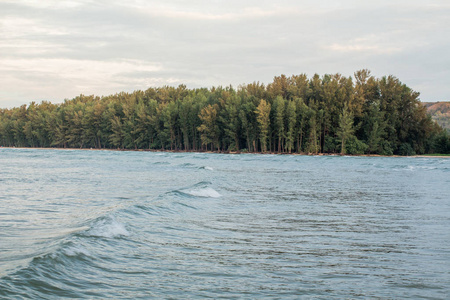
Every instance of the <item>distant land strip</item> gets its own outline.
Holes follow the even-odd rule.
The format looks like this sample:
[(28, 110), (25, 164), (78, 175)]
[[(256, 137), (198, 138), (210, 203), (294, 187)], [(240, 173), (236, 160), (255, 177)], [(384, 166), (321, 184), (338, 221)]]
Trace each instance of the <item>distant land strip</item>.
[(428, 114), (429, 113), (434, 121), (435, 121), (442, 127), (448, 131), (450, 131), (450, 101), (441, 101), (437, 102), (426, 102), (422, 103), (427, 107)]

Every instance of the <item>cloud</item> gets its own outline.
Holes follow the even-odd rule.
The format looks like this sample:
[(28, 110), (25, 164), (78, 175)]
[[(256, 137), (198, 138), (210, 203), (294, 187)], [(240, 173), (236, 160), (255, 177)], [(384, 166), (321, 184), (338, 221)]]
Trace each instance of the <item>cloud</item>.
[(88, 0), (47, 0), (43, 1), (27, 0), (2, 0), (6, 3), (20, 4), (20, 5), (34, 9), (55, 9), (53, 10), (62, 9), (71, 9), (76, 8), (90, 4), (92, 4), (96, 1)]
[(350, 40), (345, 43), (334, 43), (330, 45), (324, 47), (332, 51), (342, 52), (347, 53), (361, 53), (367, 55), (389, 55), (397, 53), (404, 51), (403, 47), (396, 45), (394, 41), (382, 41), (381, 37), (374, 35), (368, 37), (358, 38)]
[(58, 28), (39, 23), (35, 20), (31, 20), (26, 18), (20, 17), (7, 17), (0, 20), (0, 27), (2, 30), (3, 38), (7, 39), (10, 38), (17, 38), (25, 36), (37, 36), (66, 35), (69, 33), (61, 28)]
[(399, 52), (403, 49), (399, 48), (386, 48), (375, 45), (369, 45), (354, 43), (350, 43), (352, 44), (333, 44), (327, 48), (331, 49), (329, 50), (344, 52), (362, 52), (368, 54), (372, 53), (379, 54), (390, 54), (394, 53)]
[(89, 79), (94, 81), (106, 78), (107, 79), (119, 74), (127, 72), (156, 72), (163, 68), (157, 64), (149, 64), (148, 62), (126, 59), (115, 61), (76, 60), (56, 58), (54, 59), (43, 58), (41, 59), (0, 59), (0, 72), (4, 73), (12, 72), (39, 73), (43, 75), (56, 75), (62, 78), (83, 79), (89, 76)]
[(248, 21), (254, 19), (261, 18), (265, 18), (273, 16), (281, 15), (285, 16), (300, 13), (294, 8), (285, 8), (265, 9), (265, 10), (258, 7), (250, 7), (232, 12), (224, 13), (211, 13), (199, 11), (186, 11), (170, 10), (163, 8), (156, 8), (149, 7), (144, 10), (146, 14), (160, 18), (167, 18), (179, 20), (180, 19), (206, 21), (229, 21), (244, 20)]
[[(147, 86), (154, 85), (170, 84), (179, 81), (172, 78), (160, 79), (158, 72), (162, 71), (162, 65), (150, 63), (143, 61), (126, 59), (114, 61), (81, 60), (54, 58), (56, 59), (41, 58), (37, 59), (0, 59), (0, 80), (4, 86), (0, 95), (4, 99), (15, 97), (19, 98), (24, 104), (32, 101), (49, 100), (59, 102), (66, 98), (81, 94), (98, 94), (105, 95), (123, 91), (130, 91), (138, 89), (143, 89)], [(139, 78), (133, 75), (139, 73)], [(14, 89), (5, 88), (9, 86)], [(10, 101), (4, 103), (12, 103)]]
[(339, 73), (349, 77), (357, 69), (368, 68), (377, 76), (393, 74), (416, 90), (422, 91), (422, 99), (430, 100), (448, 97), (450, 89), (439, 77), (443, 70), (450, 69), (449, 37), (450, 19), (450, 6), (447, 1), (433, 0), (364, 1), (350, 0), (337, 1), (289, 0), (278, 1), (260, 0), (194, 0), (187, 2), (180, 0), (129, 0), (125, 2), (116, 0), (80, 0), (62, 1), (2, 0), (0, 6), (0, 107), (14, 102), (18, 105), (41, 99), (60, 101), (83, 93), (102, 95), (154, 86), (186, 84), (190, 87), (209, 87), (215, 85), (236, 85), (257, 81), (269, 83), (275, 75)]

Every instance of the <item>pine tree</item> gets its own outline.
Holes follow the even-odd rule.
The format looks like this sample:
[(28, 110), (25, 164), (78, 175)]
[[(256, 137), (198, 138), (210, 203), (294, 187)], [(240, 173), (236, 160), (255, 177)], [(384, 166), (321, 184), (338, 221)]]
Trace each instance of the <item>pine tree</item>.
[(259, 126), (260, 140), (261, 148), (261, 152), (266, 152), (267, 150), (267, 143), (270, 121), (270, 115), (271, 107), (270, 103), (268, 103), (263, 99), (261, 99), (260, 103), (256, 109), (257, 119)]

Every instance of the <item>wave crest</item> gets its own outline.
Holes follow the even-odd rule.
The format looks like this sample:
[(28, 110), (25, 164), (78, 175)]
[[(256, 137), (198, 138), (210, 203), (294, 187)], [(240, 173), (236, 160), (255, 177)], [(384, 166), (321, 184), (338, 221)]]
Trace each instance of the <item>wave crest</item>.
[(80, 245), (73, 245), (69, 247), (62, 250), (66, 256), (74, 257), (82, 255), (85, 256), (91, 256), (91, 253), (85, 248)]
[(115, 218), (111, 217), (103, 218), (96, 221), (92, 226), (86, 233), (87, 236), (100, 237), (111, 238), (123, 236), (129, 236), (130, 234), (122, 223), (118, 222)]
[(208, 187), (206, 188), (195, 189), (189, 190), (183, 190), (182, 192), (189, 195), (197, 197), (214, 198), (222, 197), (220, 196), (222, 195), (212, 188)]
[(215, 170), (211, 167), (207, 166), (204, 166), (199, 169), (202, 169), (211, 171)]

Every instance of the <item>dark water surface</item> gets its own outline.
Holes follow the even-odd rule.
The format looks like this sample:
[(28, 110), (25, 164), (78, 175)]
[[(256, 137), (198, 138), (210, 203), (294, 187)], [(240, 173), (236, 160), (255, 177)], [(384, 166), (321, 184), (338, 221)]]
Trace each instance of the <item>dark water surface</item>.
[(278, 155), (225, 155), (217, 154), (11, 149), (0, 149), (0, 298), (60, 299), (65, 298), (111, 299), (166, 298), (182, 299), (203, 298), (292, 299), (391, 298), (445, 299), (450, 297), (450, 158), (318, 157)]

